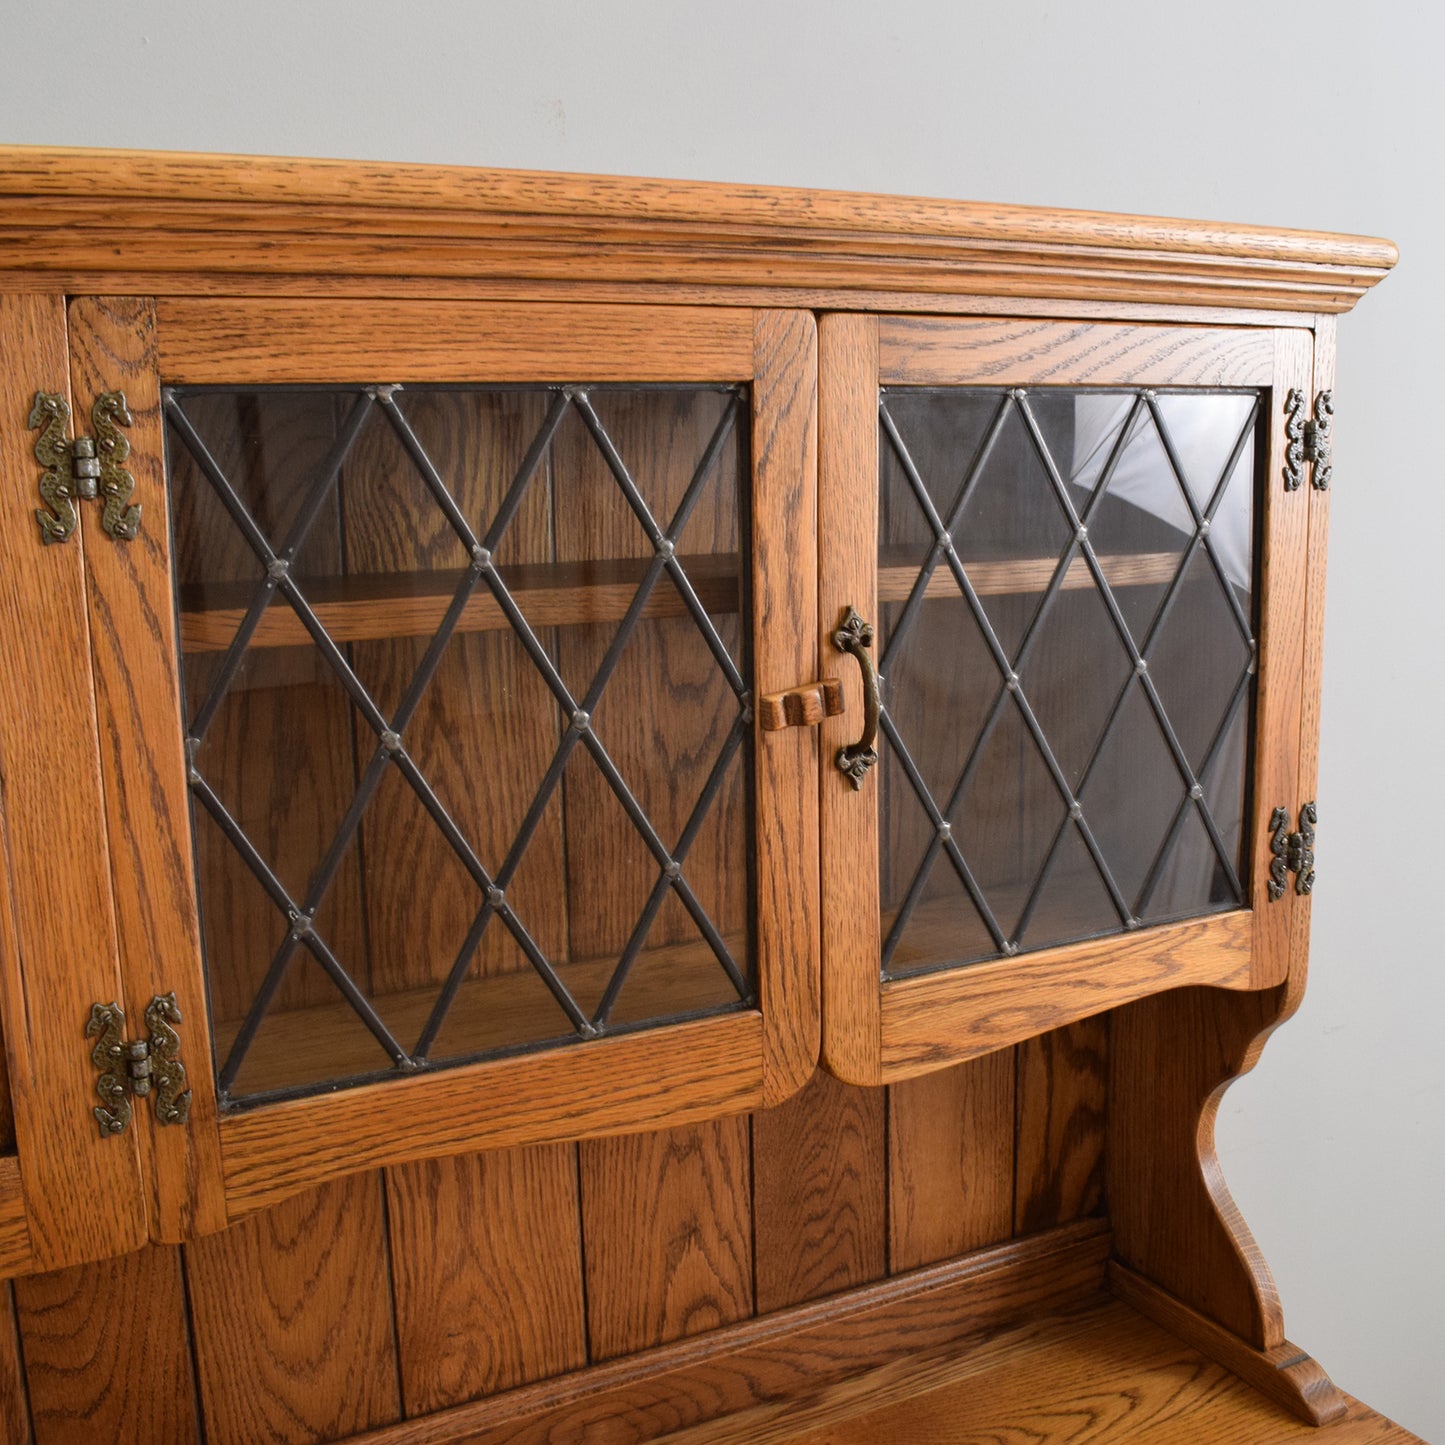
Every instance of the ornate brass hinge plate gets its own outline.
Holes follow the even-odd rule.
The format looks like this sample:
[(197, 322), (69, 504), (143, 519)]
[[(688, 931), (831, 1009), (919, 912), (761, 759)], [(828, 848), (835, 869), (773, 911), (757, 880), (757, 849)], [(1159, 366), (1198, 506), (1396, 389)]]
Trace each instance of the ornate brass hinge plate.
[(1282, 898), (1287, 888), (1289, 873), (1296, 874), (1295, 892), (1302, 896), (1310, 894), (1315, 884), (1315, 827), (1317, 823), (1316, 803), (1310, 802), (1300, 809), (1298, 832), (1289, 830), (1289, 814), (1285, 808), (1275, 808), (1271, 818), (1271, 854), (1268, 896), (1272, 902)]
[(1305, 464), (1312, 466), (1311, 483), (1316, 490), (1327, 490), (1332, 478), (1332, 421), (1334, 410), (1332, 389), (1321, 390), (1315, 397), (1313, 416), (1306, 418), (1306, 394), (1301, 388), (1291, 388), (1286, 395), (1286, 458), (1283, 473), (1285, 489), (1294, 492), (1303, 484)]
[(122, 1134), (132, 1116), (130, 1097), (151, 1097), (157, 1121), (162, 1124), (184, 1124), (189, 1116), (193, 1094), (186, 1086), (186, 1070), (179, 1057), (180, 1038), (174, 1026), (183, 1021), (173, 993), (155, 997), (144, 1013), (150, 1037), (127, 1042), (124, 1038), (124, 1013), (119, 1003), (93, 1004), (85, 1035), (96, 1040), (90, 1057), (100, 1073), (95, 1086), (102, 1103), (92, 1110), (102, 1135)]
[(43, 543), (64, 542), (72, 536), (78, 523), (76, 501), (103, 499), (101, 527), (113, 540), (133, 540), (140, 528), (141, 507), (129, 503), (136, 481), (125, 466), (131, 447), (122, 429), (133, 423), (123, 391), (111, 391), (98, 395), (91, 412), (93, 436), (66, 437), (71, 407), (60, 393), (37, 392), (28, 422), (29, 428), (41, 432), (34, 445), (34, 454), (44, 469), (38, 487), (46, 506), (35, 511)]

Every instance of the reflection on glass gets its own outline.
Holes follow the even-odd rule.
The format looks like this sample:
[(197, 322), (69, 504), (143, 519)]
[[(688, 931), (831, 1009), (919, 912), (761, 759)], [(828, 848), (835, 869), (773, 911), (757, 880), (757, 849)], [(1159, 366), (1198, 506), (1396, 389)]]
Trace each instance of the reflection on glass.
[(198, 879), (220, 1091), (226, 1103), (292, 1094), (741, 1007), (752, 1000), (746, 543), (747, 397), (736, 388), (188, 388), (167, 392), (168, 458)]
[(924, 972), (1240, 906), (1246, 771), (1254, 670), (1254, 528), (1259, 406), (1258, 393), (889, 388), (881, 409), (879, 599), (883, 704), (880, 825), (885, 977)]

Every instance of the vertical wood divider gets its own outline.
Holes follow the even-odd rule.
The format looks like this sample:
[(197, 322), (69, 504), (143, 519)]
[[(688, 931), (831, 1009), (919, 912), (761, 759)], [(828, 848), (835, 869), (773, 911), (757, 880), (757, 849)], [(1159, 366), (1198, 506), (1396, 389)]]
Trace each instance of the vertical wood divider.
[(132, 501), (142, 507), (142, 527), (133, 541), (116, 543), (101, 530), (98, 506), (83, 510), (93, 678), (100, 717), (101, 765), (129, 1037), (143, 1034), (145, 1010), (154, 996), (175, 993), (180, 1015), (181, 1056), (193, 1100), (184, 1126), (158, 1124), (148, 1104), (137, 1102), (133, 1123), (148, 1159), (151, 1238), (175, 1243), (226, 1224), (208, 1008), (201, 958), (181, 710), (154, 302), (141, 298), (81, 298), (70, 305), (71, 372), (80, 426), (89, 429), (89, 407), (100, 392), (123, 390), (130, 413), (128, 467), (137, 482)]
[[(812, 313), (795, 311), (756, 312), (753, 399), (752, 567), (755, 713), (757, 697), (808, 682), (814, 675), (818, 618), (817, 531), (818, 511), (818, 340)], [(764, 733), (756, 719), (757, 938), (759, 994), (765, 1020), (763, 1071), (764, 1103), (780, 1103), (806, 1084), (818, 1061), (820, 1044), (818, 735), (811, 727)]]
[(1253, 830), (1249, 898), (1254, 909), (1255, 927), (1252, 979), (1257, 988), (1283, 983), (1290, 970), (1294, 911), (1298, 903), (1293, 876), (1282, 898), (1270, 901), (1266, 889), (1269, 871), (1272, 810), (1284, 806), (1294, 828), (1303, 798), (1296, 798), (1300, 738), (1309, 501), (1307, 480), (1297, 492), (1286, 492), (1283, 477), (1286, 453), (1285, 398), (1292, 387), (1308, 393), (1311, 370), (1311, 336), (1307, 331), (1276, 330), (1274, 377), (1269, 402), (1269, 441), (1264, 481), (1263, 536), (1256, 545), (1263, 556), (1263, 602), (1260, 621), (1254, 745)]
[(858, 738), (862, 714), (862, 684), (857, 666), (833, 647), (830, 639), (846, 607), (854, 607), (870, 622), (877, 624), (878, 430), (878, 321), (875, 316), (840, 313), (824, 316), (820, 323), (819, 629), (815, 662), (822, 677), (842, 680), (845, 712), (821, 724), (819, 771), (822, 865), (822, 963), (825, 1001), (823, 1055), (830, 1070), (850, 1083), (877, 1084), (881, 1079), (881, 936), (879, 891), (879, 771), (876, 767), (857, 792), (833, 763), (838, 750)]
[(6, 501), (6, 525), (0, 529), (0, 841), (6, 897), (0, 908), (0, 987), (17, 1145), (34, 1265), (42, 1270), (135, 1249), (148, 1237), (139, 1139), (146, 1122), (140, 1104), (130, 1127), (120, 1135), (101, 1136), (92, 1111), (98, 1101), (86, 1030), (92, 1003), (124, 999), (109, 865), (85, 589), (83, 525), (68, 542), (43, 546), (34, 514), (40, 502), (34, 434), (25, 425), (38, 390), (71, 393), (63, 299), (57, 295), (0, 295), (0, 490)]

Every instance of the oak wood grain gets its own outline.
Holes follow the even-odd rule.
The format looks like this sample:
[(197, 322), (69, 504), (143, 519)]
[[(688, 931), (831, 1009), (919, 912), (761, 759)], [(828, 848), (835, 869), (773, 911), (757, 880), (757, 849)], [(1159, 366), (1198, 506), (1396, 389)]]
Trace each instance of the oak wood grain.
[[(364, 576), (352, 575), (308, 583), (307, 600), (337, 643), (386, 638), (431, 639), (454, 600), (460, 569), (431, 571), (421, 568)], [(628, 612), (648, 564), (644, 559), (593, 559), (570, 563), (516, 563), (505, 568), (506, 583), (533, 629), (620, 621)], [(221, 650), (228, 646), (251, 600), (255, 586), (215, 584), (181, 589), (181, 646), (187, 653)], [(737, 612), (738, 603), (736, 554), (680, 555), (679, 560), (709, 613)], [(284, 603), (267, 609), (252, 636), (253, 647), (306, 645), (311, 639), (297, 613)], [(494, 595), (483, 590), (471, 594), (456, 625), (459, 633), (502, 630), (512, 625)], [(686, 615), (686, 604), (674, 588), (655, 589), (641, 611), (643, 620)]]
[[(819, 675), (816, 669), (819, 580), (817, 570), (818, 504), (818, 340), (814, 317), (801, 311), (757, 313), (753, 390), (752, 562), (754, 695), (775, 693)], [(759, 997), (767, 1024), (764, 1042), (764, 1101), (779, 1103), (807, 1082), (819, 1058), (821, 1025), (820, 880), (817, 773), (821, 740), (812, 729), (765, 733), (756, 724), (756, 841), (758, 888), (756, 923)]]
[(1118, 1258), (1132, 1270), (1261, 1351), (1283, 1341), (1282, 1311), (1275, 1282), (1223, 1179), (1214, 1143), (1214, 1119), (1226, 1085), (1250, 1067), (1283, 1002), (1281, 989), (1233, 995), (1210, 989), (1194, 988), (1137, 1001), (1111, 1016), (1107, 1188)]
[(887, 1273), (887, 1202), (884, 1092), (845, 1085), (819, 1070), (799, 1094), (780, 1105), (752, 1116), (754, 1267), (757, 1311), (765, 1313), (873, 1282)]
[(207, 1440), (213, 1444), (266, 1440), (295, 1445), (334, 1439), (395, 1421), (401, 1412), (392, 1306), (387, 1268), (382, 1179), (367, 1172), (310, 1193), (187, 1247), (187, 1276), (197, 1369)]
[(1186, 1306), (1117, 1261), (1111, 1261), (1108, 1277), (1109, 1287), (1116, 1296), (1226, 1368), (1312, 1426), (1320, 1426), (1343, 1418), (1349, 1402), (1314, 1360), (1287, 1340), (1264, 1351), (1252, 1349), (1236, 1336)]
[(744, 308), (584, 307), (540, 303), (432, 306), (375, 301), (201, 300), (166, 298), (159, 302), (162, 373), (168, 381), (196, 384), (410, 382), (663, 382), (747, 380), (753, 373), (752, 312)]
[(26, 1213), (26, 1201), (19, 1159), (13, 1155), (0, 1155), (0, 1278), (32, 1269), (34, 1262)]
[[(214, 1079), (208, 1050), (209, 1012), (201, 954), (178, 677), (154, 307), (147, 299), (84, 298), (71, 303), (68, 315), (73, 393), (84, 409), (103, 392), (123, 390), (131, 417), (129, 468), (137, 481), (133, 502), (142, 507), (142, 528), (134, 540), (116, 545), (102, 532), (95, 508), (84, 515), (87, 594), (96, 704), (104, 723), (100, 731), (102, 772), (119, 945), (125, 974), (127, 1014), (138, 1025), (153, 997), (175, 993), (191, 1104), (186, 1126), (139, 1128), (149, 1181), (150, 1237), (170, 1244), (225, 1224)], [(137, 1122), (149, 1127), (151, 1114), (141, 1109)]]
[[(338, 997), (331, 1002), (270, 1013), (265, 1032), (249, 1053), (245, 1074), (249, 1086), (260, 1092), (385, 1074), (391, 1063), (369, 1031), (359, 1028), (351, 1005)], [(450, 1052), (483, 1054), (548, 1041), (561, 1048), (577, 1043), (572, 1025), (525, 959), (513, 959), (526, 967), (470, 978), (459, 987), (433, 1057), (443, 1061)], [(642, 1015), (661, 1018), (686, 1017), (715, 1007), (718, 997), (716, 960), (709, 946), (699, 939), (692, 943), (654, 948), (642, 955), (627, 994), (629, 1005)], [(419, 1037), (437, 998), (437, 983), (389, 993), (380, 1002), (389, 1027), (408, 1041)], [(616, 955), (557, 966), (555, 972), (575, 998), (598, 999), (616, 968)], [(223, 1055), (235, 1037), (238, 1024), (220, 1025), (216, 1036)], [(724, 939), (741, 953), (746, 936), (740, 931)], [(415, 960), (418, 974), (435, 960)], [(505, 967), (509, 956), (497, 949), (498, 962)], [(433, 901), (429, 915), (434, 919), (442, 906)], [(429, 912), (418, 907), (419, 922), (427, 921)]]
[(0, 166), (0, 267), (63, 272), (240, 273), (253, 290), (270, 275), (508, 277), (533, 281), (575, 279), (579, 247), (596, 279), (768, 287), (775, 305), (790, 289), (834, 287), (861, 294), (890, 291), (1250, 305), (1318, 312), (1346, 309), (1396, 261), (1395, 247), (1374, 239), (1073, 211), (683, 182), (268, 159), (5, 148)]
[(1064, 1224), (1100, 1211), (1104, 1203), (1104, 1162), (1106, 1131), (1108, 1019), (1104, 1016), (1081, 1021), (1021, 1043), (1016, 1050), (1016, 1158), (1014, 1210), (1014, 1232), (1026, 1234)]
[(1013, 1234), (1015, 1134), (1015, 1071), (1013, 1050), (1005, 1049), (972, 1061), (889, 1087), (889, 1272), (897, 1274), (1006, 1240)]
[[(1306, 585), (1298, 772), (1295, 796), (1300, 804), (1317, 800), (1319, 745), (1322, 688), (1326, 569), (1331, 491), (1310, 485), (1307, 578)], [(1294, 899), (1290, 953), (1290, 996), (1296, 1003), (1302, 991), (1307, 973), (1312, 894)], [(1335, 389), (1337, 324), (1333, 317), (1321, 317), (1315, 332), (1311, 389), (1311, 408), (1321, 392)]]
[[(142, 1440), (191, 1445), (199, 1436), (180, 1251), (172, 1247), (150, 1247), (135, 1253), (19, 1280), (13, 1285), (36, 1445), (63, 1445), (76, 1440)], [(126, 1304), (143, 1301), (139, 1315)]]
[(753, 1312), (748, 1120), (728, 1119), (640, 1135), (583, 1142), (580, 1148), (580, 1176), (590, 1359), (601, 1361), (647, 1349), (743, 1320)]
[(804, 684), (778, 693), (766, 695), (759, 699), (759, 721), (762, 731), (776, 731), (788, 727), (814, 727), (826, 717), (840, 715), (843, 710), (841, 683), (831, 678), (815, 683)]
[[(570, 276), (566, 279), (488, 279), (453, 277), (292, 274), (235, 276), (224, 273), (69, 269), (44, 272), (44, 287), (75, 295), (94, 294), (195, 297), (264, 295), (277, 298), (386, 299), (431, 302), (564, 301), (570, 304), (655, 304), (701, 306), (722, 302), (728, 306), (810, 308), (820, 313), (859, 309), (860, 293), (855, 289), (804, 287), (782, 289), (760, 285), (729, 286), (722, 294), (704, 282), (670, 283), (646, 279), (612, 282)], [(1091, 320), (1200, 325), (1288, 327), (1311, 331), (1319, 317), (1311, 311), (1282, 311), (1265, 307), (1089, 298), (1074, 299), (875, 289), (866, 292), (870, 308), (880, 313), (1012, 317), (1074, 321)], [(35, 290), (34, 272), (0, 269), (0, 292), (15, 294)]]
[(405, 1413), (416, 1416), (584, 1367), (587, 1359), (583, 1303), (576, 1149), (560, 1144), (405, 1164), (386, 1171), (398, 1356)]
[(886, 1078), (897, 1079), (979, 1055), (1096, 1014), (1135, 998), (1199, 982), (1236, 990), (1250, 987), (1254, 914), (1241, 910), (971, 966), (965, 969), (891, 981), (881, 990), (884, 1039), (881, 1067)]
[[(1103, 1304), (1022, 1326), (968, 1351), (934, 1354), (857, 1380), (795, 1414), (770, 1423), (755, 1415), (737, 1421), (753, 1445), (878, 1445), (955, 1445), (959, 1442), (1025, 1440), (1043, 1445), (1189, 1442), (1196, 1445), (1418, 1445), (1414, 1436), (1357, 1403), (1335, 1424), (1319, 1430), (1291, 1418), (1253, 1388), (1125, 1305)], [(714, 1437), (700, 1431), (669, 1437), (669, 1445), (699, 1445)]]
[(478, 1149), (580, 1138), (654, 1127), (659, 1117), (658, 1079), (667, 1079), (667, 1118), (680, 1124), (753, 1109), (761, 1103), (761, 1019), (753, 1011), (623, 1035), (544, 1056), (526, 1055), (461, 1067), (426, 1077), (412, 1076), (240, 1113), (222, 1121), (222, 1155), (232, 1219), (314, 1184), (366, 1168)]
[(13, 1288), (7, 1282), (0, 1286), (0, 1434), (13, 1445), (33, 1445), (30, 1409), (19, 1337)]
[(684, 1340), (644, 1354), (601, 1364), (570, 1378), (542, 1383), (362, 1437), (355, 1445), (503, 1445), (577, 1445), (594, 1440), (633, 1445), (690, 1426), (716, 1421), (723, 1432), (749, 1429), (747, 1410), (777, 1411), (874, 1366), (979, 1336), (1051, 1310), (1068, 1308), (1100, 1294), (1109, 1236), (1104, 1223), (1089, 1222), (1027, 1240), (1020, 1240), (836, 1296)]
[(869, 620), (877, 620), (878, 423), (877, 318), (829, 314), (819, 327), (819, 633), (815, 658), (816, 676), (843, 682), (844, 714), (822, 722), (819, 738), (823, 987), (827, 1000), (821, 1048), (826, 1065), (837, 1077), (860, 1085), (882, 1081), (881, 1048), (878, 778), (855, 792), (834, 764), (837, 753), (861, 736), (862, 684), (858, 667), (832, 645), (831, 636), (849, 606)]
[(1071, 326), (1050, 322), (969, 321), (915, 317), (882, 317), (879, 324), (879, 373), (882, 384), (955, 384), (965, 376), (971, 385), (1028, 386), (1061, 385), (1270, 385), (1272, 380), (1274, 348), (1270, 331), (1216, 327), (1127, 326), (1092, 323)]
[(92, 1004), (126, 998), (120, 971), (110, 873), (85, 591), (83, 537), (44, 547), (34, 520), (40, 471), (25, 424), (37, 390), (70, 393), (63, 300), (54, 294), (0, 297), (0, 488), (12, 503), (16, 523), (0, 532), (0, 801), (0, 853), (5, 875), (0, 914), (0, 991), (14, 1122), (31, 1244), (38, 1267), (57, 1268), (99, 1255), (133, 1250), (146, 1240), (145, 1197), (136, 1129), (102, 1138), (92, 1114), (97, 1076), (84, 1033)]
[(1274, 385), (1270, 395), (1269, 434), (1264, 490), (1259, 655), (1253, 749), (1252, 905), (1255, 924), (1253, 985), (1258, 988), (1283, 982), (1291, 970), (1295, 911), (1304, 903), (1291, 885), (1278, 900), (1270, 900), (1267, 892), (1272, 810), (1283, 806), (1294, 823), (1306, 798), (1295, 796), (1299, 778), (1307, 600), (1310, 501), (1308, 484), (1293, 492), (1285, 491), (1283, 479), (1286, 445), (1284, 402), (1289, 389), (1298, 388), (1310, 399), (1311, 349), (1308, 337), (1287, 333), (1277, 339)]

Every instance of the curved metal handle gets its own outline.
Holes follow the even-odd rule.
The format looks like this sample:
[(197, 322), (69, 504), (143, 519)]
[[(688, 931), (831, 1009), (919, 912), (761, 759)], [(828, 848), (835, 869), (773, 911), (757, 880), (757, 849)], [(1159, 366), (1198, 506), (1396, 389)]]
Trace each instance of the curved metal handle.
[(835, 758), (836, 765), (849, 779), (854, 790), (860, 790), (868, 770), (879, 760), (875, 747), (880, 711), (879, 683), (871, 652), (875, 629), (850, 606), (845, 611), (839, 629), (832, 635), (835, 648), (853, 656), (858, 662), (862, 676), (864, 701), (864, 721), (862, 734), (858, 742), (840, 749)]

